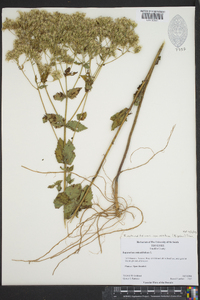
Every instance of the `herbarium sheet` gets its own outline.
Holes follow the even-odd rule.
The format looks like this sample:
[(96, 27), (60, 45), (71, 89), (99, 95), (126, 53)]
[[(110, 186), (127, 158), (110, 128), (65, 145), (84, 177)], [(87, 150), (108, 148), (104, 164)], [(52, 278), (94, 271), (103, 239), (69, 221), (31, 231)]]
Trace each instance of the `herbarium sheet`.
[[(122, 280), (120, 240), (124, 239), (131, 241), (137, 238), (187, 238), (192, 255), (196, 258), (197, 249), (191, 241), (197, 240), (196, 199), (195, 109), (194, 7), (122, 8), (49, 8), (37, 9), (17, 8), (4, 8), (2, 14), (3, 25), (2, 78), (2, 130), (3, 178), (2, 215), (3, 219), (2, 278), (3, 285), (33, 285), (38, 284), (81, 285), (88, 284), (103, 285), (124, 284)], [(197, 272), (195, 268), (192, 283), (196, 284)]]

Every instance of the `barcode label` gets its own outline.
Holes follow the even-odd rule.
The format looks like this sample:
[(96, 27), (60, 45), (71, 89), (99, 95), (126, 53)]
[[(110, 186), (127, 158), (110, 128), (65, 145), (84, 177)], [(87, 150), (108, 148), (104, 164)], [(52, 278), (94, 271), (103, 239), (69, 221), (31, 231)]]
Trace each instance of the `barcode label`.
[(168, 22), (169, 18), (169, 12), (164, 10), (152, 10), (142, 9), (138, 9), (136, 13), (136, 20), (139, 21), (149, 21), (160, 22), (158, 21)]

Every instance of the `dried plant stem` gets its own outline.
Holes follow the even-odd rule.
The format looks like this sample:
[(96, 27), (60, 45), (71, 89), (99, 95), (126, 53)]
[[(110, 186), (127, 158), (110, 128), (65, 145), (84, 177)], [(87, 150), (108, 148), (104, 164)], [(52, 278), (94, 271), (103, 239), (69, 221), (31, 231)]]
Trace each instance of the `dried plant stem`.
[(146, 89), (151, 77), (153, 71), (155, 66), (158, 62), (159, 58), (159, 56), (163, 48), (164, 44), (163, 42), (158, 52), (145, 79), (138, 90), (138, 91), (134, 97), (135, 101), (138, 101), (139, 103), (132, 126), (130, 131), (125, 149), (121, 162), (118, 169), (117, 174), (114, 180), (114, 189), (113, 189), (115, 205), (116, 209), (116, 216), (118, 217), (120, 216), (118, 198), (118, 183), (120, 174), (127, 155), (129, 149), (132, 136), (134, 130), (137, 122), (142, 103)]
[[(67, 84), (67, 76), (65, 76), (65, 85), (66, 95), (65, 110), (65, 116), (64, 114), (65, 121), (65, 125), (67, 124), (67, 116), (68, 100)], [(65, 162), (64, 167), (64, 171), (65, 169), (64, 174), (63, 188), (64, 192), (66, 188), (66, 168), (67, 164)], [(66, 128), (67, 130), (66, 126), (64, 126), (64, 146), (66, 143)], [(67, 69), (67, 66), (66, 67)]]
[(49, 94), (46, 86), (45, 85), (45, 90), (47, 94), (49, 100), (56, 114), (58, 114), (58, 113), (53, 103)]
[(169, 137), (168, 137), (166, 145), (163, 147), (165, 148), (163, 148), (158, 151), (154, 153), (154, 152), (151, 148), (147, 147), (141, 147), (135, 150), (131, 155), (132, 155), (138, 150), (143, 149), (147, 149), (151, 150), (151, 151), (153, 154), (148, 160), (141, 164), (134, 167), (128, 168), (124, 170), (121, 171), (120, 174), (124, 172), (136, 169), (142, 167), (146, 165), (156, 156), (160, 153), (164, 152), (164, 151), (168, 146), (169, 143), (174, 130), (176, 125), (174, 125), (171, 130), (170, 133)]
[[(81, 219), (78, 225), (62, 239), (58, 242), (48, 251), (43, 255), (36, 259), (32, 260), (21, 260), (13, 259), (13, 261), (21, 261), (30, 263), (33, 262), (40, 262), (57, 257), (66, 253), (70, 253), (69, 254), (60, 261), (54, 269), (53, 274), (60, 264), (71, 256), (77, 253), (84, 247), (92, 243), (97, 240), (99, 245), (100, 251), (102, 250), (101, 245), (101, 237), (115, 233), (126, 232), (124, 231), (129, 231), (138, 227), (143, 223), (144, 217), (142, 211), (138, 207), (132, 206), (128, 207), (126, 202), (125, 206), (122, 211), (124, 218), (127, 213), (134, 219), (135, 219), (133, 212), (129, 211), (132, 209), (135, 209), (139, 211), (141, 215), (141, 221), (136, 225), (129, 228), (123, 228), (115, 229), (116, 225), (120, 223), (119, 219), (116, 220), (115, 214), (113, 212), (113, 204), (106, 209), (102, 209), (100, 206), (101, 211), (97, 211), (97, 210), (93, 208), (94, 213), (89, 217), (83, 220), (84, 212)], [(68, 245), (65, 244), (63, 249), (54, 254), (51, 252), (59, 245), (63, 242), (70, 238), (74, 238), (76, 240)], [(101, 219), (105, 219), (104, 222), (100, 226), (99, 221)], [(94, 232), (92, 229), (95, 225), (96, 229)], [(71, 253), (68, 252), (72, 251)]]
[(129, 149), (130, 144), (132, 135), (138, 118), (139, 113), (141, 106), (142, 102), (142, 100), (138, 106), (134, 120), (133, 124), (130, 131), (126, 146), (121, 162), (118, 169), (117, 174), (114, 180), (114, 193), (113, 191), (114, 197), (116, 213), (116, 216), (119, 217), (120, 217), (119, 205), (118, 198), (118, 184), (119, 176), (125, 160), (126, 158), (127, 153)]
[(32, 83), (26, 75), (23, 69), (22, 69), (18, 66), (22, 72), (25, 77), (34, 89), (37, 89)]
[[(84, 109), (86, 105), (88, 94), (88, 92), (86, 92), (84, 96), (84, 101), (83, 106), (81, 112), (82, 114), (84, 111)], [(76, 134), (76, 130), (75, 129), (71, 142), (72, 140), (72, 144), (74, 142), (75, 134)], [(80, 120), (77, 122), (80, 123)]]
[(73, 87), (74, 89), (77, 83), (80, 78), (83, 68), (83, 64), (82, 63), (81, 68), (79, 74)]
[[(41, 93), (38, 87), (37, 91), (38, 89), (39, 96), (45, 112), (46, 115), (47, 113), (47, 112), (43, 101)], [(52, 124), (50, 124), (53, 131), (57, 140), (58, 140), (58, 138), (54, 128)]]
[(88, 92), (85, 92), (85, 93), (77, 108), (72, 116), (69, 120), (70, 122), (72, 120), (77, 113), (82, 104), (85, 99), (85, 97), (87, 97)]
[(127, 49), (127, 50), (117, 57), (110, 61), (109, 61), (106, 63), (104, 64), (106, 65), (113, 62), (114, 61), (115, 61), (120, 58), (125, 54), (129, 52), (129, 49)]
[[(111, 204), (105, 210), (98, 204), (100, 203), (95, 203), (91, 209), (93, 213), (89, 216), (85, 218), (86, 211), (81, 215), (79, 223), (72, 230), (68, 232), (66, 236), (60, 240), (43, 255), (36, 259), (32, 260), (19, 260), (13, 259), (14, 261), (33, 262), (41, 262), (46, 260), (55, 258), (66, 253), (68, 253), (57, 265), (54, 270), (53, 275), (60, 264), (71, 256), (77, 253), (84, 247), (92, 243), (97, 240), (99, 245), (100, 253), (102, 250), (102, 243), (101, 238), (109, 234), (117, 233), (121, 232), (125, 232), (136, 228), (142, 224), (144, 220), (143, 212), (139, 208), (135, 206), (129, 206), (126, 200), (122, 198), (122, 199), (125, 202), (120, 204), (121, 208), (120, 214), (120, 219), (116, 219), (115, 207), (112, 200)], [(126, 215), (130, 215), (134, 219), (135, 217), (131, 209), (135, 209), (139, 211), (141, 215), (141, 221), (136, 225), (131, 227), (115, 229), (115, 226), (121, 223), (124, 219)], [(155, 156), (162, 152), (166, 149), (168, 145), (175, 127), (174, 125), (167, 140), (167, 142), (163, 148), (155, 152), (150, 148), (145, 147), (151, 150), (153, 154), (148, 160), (141, 164), (131, 168), (121, 171), (121, 173), (127, 171), (135, 169), (143, 166), (150, 162)], [(65, 244), (63, 248), (55, 253), (51, 253), (56, 249), (57, 246), (69, 239), (73, 238), (72, 243)], [(64, 171), (56, 172), (42, 172), (30, 169), (22, 165), (22, 167), (30, 171), (43, 174), (62, 173)], [(95, 187), (99, 189), (104, 198), (110, 203), (110, 199), (106, 196), (106, 192), (102, 192), (99, 187), (94, 184)], [(73, 172), (71, 173), (82, 178), (85, 180), (89, 181), (88, 179)], [(141, 148), (135, 150), (132, 154), (136, 151)]]
[[(39, 94), (40, 99), (43, 107), (44, 109), (45, 114), (47, 114), (46, 107), (45, 109), (44, 101), (43, 101), (41, 93), (39, 87), (38, 83), (36, 79), (37, 78), (36, 75), (35, 70), (33, 66), (33, 63), (31, 62), (32, 69), (35, 77), (35, 81), (37, 86), (37, 88), (36, 88)], [(58, 141), (58, 138), (54, 128), (52, 124), (50, 124), (56, 138)]]
[[(133, 100), (123, 120), (110, 144), (98, 168), (98, 169), (84, 195), (84, 196), (80, 202), (76, 209), (72, 215), (71, 220), (75, 217), (81, 205), (85, 199), (90, 189), (98, 175), (105, 161), (107, 156), (115, 141), (124, 123), (134, 104), (139, 98), (143, 99), (145, 91), (152, 73), (155, 66), (158, 62), (159, 58), (159, 56), (163, 48), (164, 44), (164, 42), (159, 49), (157, 53), (149, 71), (145, 79), (142, 83), (141, 85), (138, 89), (136, 93), (133, 97)], [(118, 217), (120, 216), (119, 207), (118, 198), (119, 197), (115, 198), (116, 216)]]
[[(65, 93), (61, 82), (60, 78), (59, 79), (58, 78), (59, 84), (64, 95), (64, 93)], [(55, 66), (57, 72), (58, 70), (57, 64), (56, 63)], [(62, 71), (63, 71), (62, 68), (61, 63), (60, 66)]]

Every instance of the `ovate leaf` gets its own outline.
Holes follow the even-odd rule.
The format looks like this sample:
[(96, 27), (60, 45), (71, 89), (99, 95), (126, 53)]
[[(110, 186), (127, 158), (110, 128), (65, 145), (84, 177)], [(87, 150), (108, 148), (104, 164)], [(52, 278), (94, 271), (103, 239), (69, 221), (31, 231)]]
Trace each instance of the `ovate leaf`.
[(67, 195), (63, 192), (61, 193), (59, 193), (56, 198), (55, 197), (54, 204), (55, 208), (59, 208), (63, 205), (67, 204), (69, 201), (69, 199)]
[(52, 97), (56, 100), (61, 101), (63, 101), (66, 97), (66, 95), (61, 92), (57, 93)]
[(63, 156), (64, 142), (60, 137), (57, 144), (57, 147), (55, 151), (56, 158), (58, 163), (63, 163)]
[[(119, 112), (115, 114), (110, 118), (113, 122), (111, 128), (111, 130), (113, 130), (117, 127), (121, 125), (128, 111), (128, 108), (126, 108), (124, 109)], [(127, 122), (127, 117), (126, 120)]]
[(73, 214), (77, 207), (80, 201), (81, 190), (82, 190), (81, 184), (75, 184), (66, 188), (65, 191), (66, 194), (69, 199), (68, 203), (65, 205), (64, 206), (64, 219), (70, 219), (70, 218)]
[(82, 88), (73, 88), (69, 90), (68, 89), (67, 94), (70, 99), (74, 99), (79, 93), (81, 89)]
[(74, 180), (75, 179), (71, 179), (71, 175), (70, 172), (66, 178), (67, 183), (71, 184)]
[(84, 113), (77, 114), (77, 119), (78, 121), (82, 121), (86, 119), (87, 115), (87, 112), (82, 112)]
[(67, 187), (65, 190), (66, 195), (70, 198), (69, 199), (74, 201), (75, 200), (79, 199), (79, 198), (81, 194), (82, 189), (81, 184), (74, 184), (72, 185)]
[(70, 219), (76, 209), (77, 205), (78, 205), (77, 201), (68, 201), (70, 202), (66, 205), (64, 205), (64, 219)]
[(58, 162), (58, 163), (62, 163), (66, 164), (71, 165), (75, 157), (75, 152), (73, 151), (75, 148), (73, 144), (70, 140), (64, 145), (64, 142), (60, 137), (57, 144), (57, 147), (55, 151), (56, 158)]
[(52, 127), (59, 128), (60, 128), (65, 125), (65, 119), (61, 116), (57, 114), (46, 114), (43, 118), (43, 123), (47, 122), (48, 121), (54, 126)]
[[(85, 194), (87, 193), (86, 197), (85, 198), (78, 211), (79, 211), (82, 209), (86, 209), (91, 207), (92, 206), (92, 202), (91, 201), (93, 197), (91, 189), (88, 185), (86, 186), (82, 189), (81, 184), (75, 184), (66, 188), (65, 192), (67, 197), (68, 197), (67, 203), (64, 206), (64, 218), (66, 219), (70, 219), (70, 218), (73, 214), (79, 205)], [(76, 216), (78, 213), (77, 211), (77, 213)]]
[(69, 139), (68, 142), (64, 145), (62, 153), (63, 155), (63, 163), (66, 164), (71, 165), (75, 157), (75, 153), (74, 150), (75, 148), (73, 144)]
[(93, 199), (93, 195), (92, 193), (91, 186), (90, 188), (87, 184), (82, 190), (80, 198), (80, 202), (82, 200), (86, 192), (87, 192), (86, 196), (82, 204), (81, 203), (81, 208), (85, 209), (88, 208), (92, 207), (92, 203), (91, 200)]
[(86, 129), (88, 128), (79, 122), (75, 121), (69, 121), (65, 126), (73, 131), (80, 132), (78, 131), (82, 131)]

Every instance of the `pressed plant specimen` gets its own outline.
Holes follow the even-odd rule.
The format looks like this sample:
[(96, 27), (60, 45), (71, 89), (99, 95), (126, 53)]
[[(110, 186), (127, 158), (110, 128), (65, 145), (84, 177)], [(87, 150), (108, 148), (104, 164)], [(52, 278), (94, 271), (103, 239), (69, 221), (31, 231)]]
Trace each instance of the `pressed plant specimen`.
[[(78, 223), (68, 232), (66, 237), (55, 245), (43, 256), (35, 260), (29, 260), (29, 262), (41, 261), (58, 256), (65, 253), (69, 253), (62, 261), (77, 252), (83, 247), (98, 239), (100, 250), (101, 246), (101, 237), (110, 233), (133, 229), (143, 223), (143, 215), (140, 209), (127, 204), (126, 200), (122, 198), (120, 204), (118, 194), (118, 184), (123, 165), (142, 103), (143, 97), (155, 65), (158, 63), (164, 44), (159, 48), (148, 74), (134, 95), (130, 106), (114, 114), (111, 118), (112, 122), (111, 129), (117, 130), (96, 172), (91, 180), (75, 173), (75, 159), (79, 151), (75, 143), (75, 136), (81, 132), (90, 129), (85, 126), (84, 122), (89, 117), (86, 110), (88, 97), (92, 90), (100, 72), (103, 67), (128, 53), (136, 53), (140, 52), (139, 38), (135, 31), (136, 23), (124, 17), (113, 20), (109, 17), (88, 18), (82, 13), (66, 14), (58, 12), (51, 13), (44, 10), (34, 10), (27, 12), (19, 12), (19, 16), (16, 20), (6, 19), (3, 25), (3, 30), (8, 30), (15, 35), (13, 49), (7, 52), (6, 61), (14, 61), (29, 83), (37, 92), (43, 108), (42, 120), (45, 127), (48, 122), (55, 137), (55, 158), (59, 165), (60, 170), (52, 173), (61, 173), (63, 178), (51, 183), (47, 188), (55, 188), (59, 191), (53, 203), (56, 209), (63, 208), (65, 224), (72, 224), (75, 216), (79, 218)], [(103, 167), (109, 152), (134, 105), (137, 107), (134, 121), (129, 136), (124, 154), (117, 173), (112, 183), (113, 197), (109, 198), (106, 193), (102, 193), (108, 204), (105, 209), (99, 202), (94, 201), (92, 187), (95, 186), (95, 181)], [(133, 207), (141, 212), (141, 222), (129, 228), (118, 229), (114, 228), (128, 213), (134, 220)], [(60, 243), (73, 236), (73, 242), (55, 254), (51, 255), (51, 251)], [(77, 106), (72, 115), (69, 115), (69, 106), (77, 100)], [(32, 70), (32, 77), (28, 77), (26, 71), (29, 66)], [(52, 95), (48, 87), (55, 84), (55, 91)], [(58, 105), (63, 105), (63, 114), (58, 113)], [(46, 109), (46, 100), (50, 103), (52, 111)], [(77, 178), (81, 178), (81, 182), (77, 182)], [(84, 181), (88, 182), (83, 186)], [(52, 172), (43, 172), (47, 174)]]
[[(3, 24), (3, 30), (7, 29), (16, 35), (13, 50), (7, 52), (5, 60), (14, 61), (26, 77), (25, 69), (29, 63), (33, 71), (33, 78), (27, 78), (29, 82), (38, 92), (44, 111), (44, 115), (42, 119), (44, 123), (49, 122), (57, 140), (57, 144), (55, 152), (55, 156), (62, 169), (64, 174), (64, 178), (50, 185), (49, 188), (56, 187), (59, 192), (54, 202), (55, 208), (64, 207), (64, 219), (69, 219), (79, 204), (79, 210), (91, 207), (92, 203), (92, 191), (87, 186), (83, 187), (79, 184), (73, 184), (72, 173), (74, 167), (73, 163), (76, 155), (73, 141), (76, 133), (88, 129), (83, 123), (87, 116), (85, 109), (88, 95), (102, 68), (111, 57), (115, 59), (130, 51), (137, 53), (141, 50), (138, 44), (139, 39), (134, 30), (136, 23), (125, 18), (118, 19), (114, 20), (109, 17), (101, 17), (94, 19), (88, 18), (82, 13), (77, 13), (69, 15), (57, 12), (51, 13), (44, 10), (32, 10), (29, 12), (19, 12), (20, 16), (15, 20), (7, 19)], [(68, 116), (68, 107), (73, 100), (77, 97), (81, 90), (84, 89), (84, 93), (81, 100), (72, 116)], [(54, 95), (50, 95), (48, 89), (51, 81), (58, 81), (60, 86), (60, 90), (56, 91)], [(65, 107), (63, 115), (58, 114), (56, 107), (56, 102), (65, 101)], [(46, 94), (52, 106), (52, 112), (47, 112), (43, 98), (43, 92)], [(73, 85), (69, 86), (69, 77), (75, 78)], [(67, 134), (68, 129), (74, 133), (71, 140)], [(63, 128), (63, 133), (62, 137), (58, 135), (58, 128)], [(81, 200), (87, 191), (87, 195), (84, 201)], [(77, 71), (72, 71), (74, 66)], [(62, 78), (64, 82), (60, 82)]]

